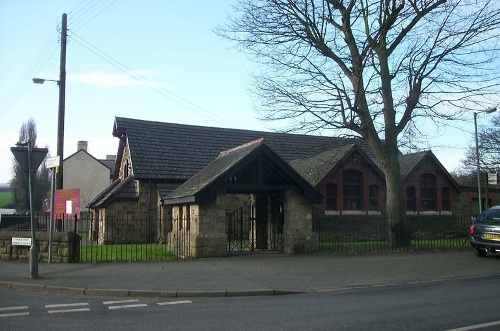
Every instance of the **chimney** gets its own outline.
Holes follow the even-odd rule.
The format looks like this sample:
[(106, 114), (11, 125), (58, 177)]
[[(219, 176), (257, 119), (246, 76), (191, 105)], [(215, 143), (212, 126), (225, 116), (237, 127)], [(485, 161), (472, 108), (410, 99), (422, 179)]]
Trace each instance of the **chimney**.
[(85, 150), (83, 151), (87, 152), (88, 144), (88, 142), (86, 141), (78, 141), (77, 146), (77, 151), (81, 150)]

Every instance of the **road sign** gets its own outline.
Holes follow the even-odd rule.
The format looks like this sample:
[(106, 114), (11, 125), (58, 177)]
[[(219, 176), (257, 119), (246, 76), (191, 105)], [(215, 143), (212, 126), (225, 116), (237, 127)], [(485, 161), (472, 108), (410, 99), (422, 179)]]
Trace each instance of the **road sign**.
[(12, 237), (12, 245), (15, 246), (31, 246), (31, 242), (32, 242), (31, 238), (17, 237)]
[[(30, 168), (28, 162), (28, 148), (24, 147), (11, 147), (11, 151), (23, 171), (28, 172)], [(31, 170), (36, 171), (44, 159), (48, 152), (48, 148), (31, 148)]]
[(55, 157), (48, 158), (45, 160), (45, 164), (46, 168), (51, 169), (49, 168), (54, 168), (58, 167), (60, 162), (60, 158), (59, 156), (55, 156)]

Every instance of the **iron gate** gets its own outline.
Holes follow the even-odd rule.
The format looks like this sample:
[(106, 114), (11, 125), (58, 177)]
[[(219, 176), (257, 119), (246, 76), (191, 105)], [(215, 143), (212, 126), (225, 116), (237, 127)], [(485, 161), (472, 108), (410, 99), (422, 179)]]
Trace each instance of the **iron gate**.
[[(228, 251), (252, 251), (257, 250), (283, 251), (284, 247), (283, 228), (283, 222), (278, 219), (268, 222), (264, 218), (265, 224), (263, 225), (265, 232), (259, 231), (259, 220), (257, 220), (255, 206), (243, 206), (227, 216), (227, 229)], [(263, 247), (258, 246), (258, 241), (264, 243)]]
[(252, 251), (255, 249), (255, 206), (245, 206), (240, 208), (228, 215), (227, 229), (228, 249), (229, 252), (236, 250), (241, 251), (247, 250)]

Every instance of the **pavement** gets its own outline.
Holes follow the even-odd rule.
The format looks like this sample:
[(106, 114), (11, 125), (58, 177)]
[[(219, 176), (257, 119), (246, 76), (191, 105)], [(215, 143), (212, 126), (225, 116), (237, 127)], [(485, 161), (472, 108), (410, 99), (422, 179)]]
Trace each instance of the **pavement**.
[(206, 258), (184, 261), (138, 262), (125, 262), (92, 264), (76, 263), (38, 263), (38, 278), (30, 279), (29, 262), (7, 261), (0, 261), (0, 288), (84, 295), (140, 297), (215, 297), (273, 295), (309, 292), (329, 291), (352, 288), (390, 286), (394, 285), (500, 275), (500, 255), (478, 258), (470, 251), (453, 251), (447, 252), (366, 254), (360, 255), (336, 255), (323, 253), (299, 255), (271, 254), (257, 254), (219, 258)]

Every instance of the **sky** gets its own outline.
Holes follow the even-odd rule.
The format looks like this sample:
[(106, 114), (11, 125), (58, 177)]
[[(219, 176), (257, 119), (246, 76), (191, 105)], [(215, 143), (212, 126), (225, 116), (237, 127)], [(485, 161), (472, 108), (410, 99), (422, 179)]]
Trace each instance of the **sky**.
[[(8, 183), (12, 178), (13, 155), (9, 149), (18, 141), (20, 127), (30, 119), (35, 121), (37, 129), (37, 147), (48, 147), (51, 157), (56, 155), (58, 101), (59, 96), (56, 82), (47, 81), (42, 85), (32, 83), (32, 77), (59, 80), (60, 50), (60, 29), (62, 14), (66, 12), (68, 19), (68, 40), (67, 44), (64, 149), (64, 159), (76, 152), (78, 140), (88, 141), (88, 152), (99, 160), (118, 152), (118, 139), (111, 136), (115, 116), (165, 122), (268, 131), (275, 129), (274, 124), (259, 121), (248, 89), (252, 81), (251, 74), (258, 69), (245, 55), (235, 50), (230, 42), (215, 35), (212, 29), (227, 22), (227, 17), (237, 0), (206, 1), (202, 0), (165, 1), (155, 0), (22, 0), (16, 1), (0, 0), (0, 150), (0, 183)], [(436, 140), (433, 152), (449, 172), (458, 166), (473, 136), (474, 128), (472, 123), (464, 127), (450, 128)], [(478, 115), (478, 123), (487, 123), (487, 118)]]

